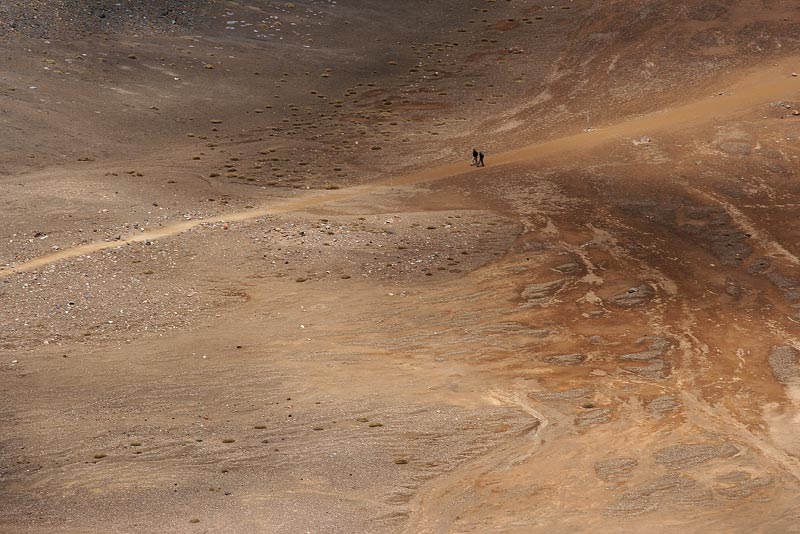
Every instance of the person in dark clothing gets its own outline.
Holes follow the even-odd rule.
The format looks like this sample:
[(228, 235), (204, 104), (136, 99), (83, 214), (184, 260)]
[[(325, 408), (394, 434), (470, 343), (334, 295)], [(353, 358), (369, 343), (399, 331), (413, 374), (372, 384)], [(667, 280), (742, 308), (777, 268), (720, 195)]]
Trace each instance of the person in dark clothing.
[(479, 154), (477, 150), (477, 149), (474, 148), (473, 151), (473, 156), (472, 165), (477, 166), (478, 166), (478, 158)]
[(484, 161), (484, 154), (485, 153), (481, 152), (479, 154), (479, 166), (485, 166)]

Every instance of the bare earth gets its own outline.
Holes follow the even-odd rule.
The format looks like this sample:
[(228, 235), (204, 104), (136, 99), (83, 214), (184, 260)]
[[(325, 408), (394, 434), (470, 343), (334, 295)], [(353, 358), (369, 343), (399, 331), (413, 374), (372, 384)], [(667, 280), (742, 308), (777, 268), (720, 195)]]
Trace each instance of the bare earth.
[[(0, 533), (241, 533), (360, 532), (457, 533), (800, 532), (800, 174), (800, 6), (789, 0), (568, 1), (420, 0), (83, 2), (0, 2)], [(487, 167), (469, 166), (473, 146), (487, 152)]]

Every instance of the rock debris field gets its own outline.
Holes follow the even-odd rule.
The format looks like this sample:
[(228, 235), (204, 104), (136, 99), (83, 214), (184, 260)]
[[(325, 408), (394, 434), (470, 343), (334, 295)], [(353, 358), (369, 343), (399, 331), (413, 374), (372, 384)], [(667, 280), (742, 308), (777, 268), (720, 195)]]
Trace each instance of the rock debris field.
[[(688, 0), (650, 4), (564, 0), (548, 3), (484, 0), (234, 2), (61, 1), (2, 2), (0, 22), (0, 383), (0, 532), (16, 533), (583, 532), (800, 532), (800, 415), (800, 231), (796, 226), (800, 50), (795, 3)], [(470, 166), (473, 147), (486, 154), (486, 167)]]

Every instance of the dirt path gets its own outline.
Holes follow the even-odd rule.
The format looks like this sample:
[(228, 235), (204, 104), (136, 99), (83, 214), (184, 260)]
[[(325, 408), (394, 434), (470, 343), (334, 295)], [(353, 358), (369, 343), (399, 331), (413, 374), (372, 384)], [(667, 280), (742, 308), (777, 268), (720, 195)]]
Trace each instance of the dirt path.
[[(732, 117), (748, 111), (754, 106), (770, 101), (791, 98), (800, 87), (800, 78), (790, 75), (794, 60), (787, 60), (770, 68), (750, 72), (733, 85), (713, 96), (697, 100), (688, 104), (603, 127), (591, 131), (534, 144), (494, 155), (490, 159), (490, 165), (497, 166), (536, 161), (545, 162), (550, 158), (579, 150), (591, 150), (617, 139), (640, 136), (669, 129), (679, 129)], [(365, 195), (386, 188), (430, 182), (478, 171), (477, 169), (466, 169), (463, 161), (435, 167), (400, 177), (392, 177), (366, 185), (315, 194), (248, 211), (182, 222), (112, 242), (97, 242), (62, 250), (4, 269), (0, 268), (0, 278), (40, 268), (67, 259), (129, 244), (170, 237), (207, 224), (244, 221), (266, 216), (296, 211)]]

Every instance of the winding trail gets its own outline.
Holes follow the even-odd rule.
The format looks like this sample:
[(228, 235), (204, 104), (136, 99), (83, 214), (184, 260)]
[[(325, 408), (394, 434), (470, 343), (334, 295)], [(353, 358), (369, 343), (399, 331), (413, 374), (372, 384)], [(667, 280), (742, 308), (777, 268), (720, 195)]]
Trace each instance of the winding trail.
[[(699, 99), (690, 103), (634, 118), (594, 130), (538, 143), (494, 155), (490, 162), (493, 167), (535, 161), (542, 163), (553, 157), (578, 150), (591, 150), (613, 140), (640, 136), (664, 129), (683, 129), (721, 119), (728, 119), (747, 112), (757, 105), (776, 100), (787, 100), (797, 96), (800, 86), (800, 78), (791, 75), (793, 65), (797, 65), (797, 58), (792, 58), (769, 68), (752, 71), (717, 95)], [(431, 182), (473, 172), (481, 172), (477, 169), (465, 168), (463, 161), (426, 169), (399, 177), (392, 177), (347, 189), (321, 192), (251, 210), (173, 224), (111, 242), (96, 242), (65, 249), (6, 268), (0, 268), (0, 278), (37, 269), (60, 261), (128, 244), (143, 242), (177, 235), (205, 224), (246, 221), (265, 216), (297, 211), (341, 200), (345, 200), (392, 187)]]

